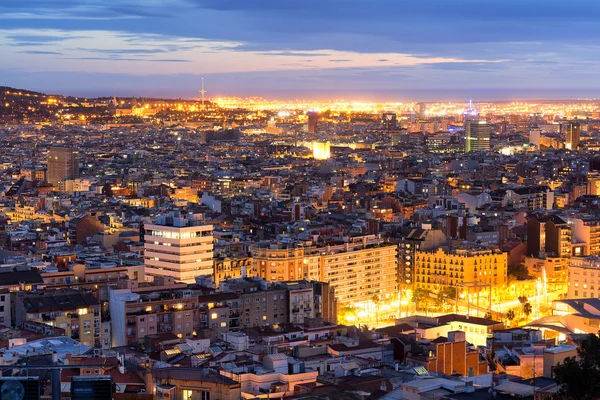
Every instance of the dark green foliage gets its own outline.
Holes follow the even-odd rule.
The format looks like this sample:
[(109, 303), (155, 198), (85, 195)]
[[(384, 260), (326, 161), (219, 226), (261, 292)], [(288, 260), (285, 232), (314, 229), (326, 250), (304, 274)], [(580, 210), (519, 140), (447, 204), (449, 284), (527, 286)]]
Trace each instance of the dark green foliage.
[(566, 358), (563, 363), (558, 364), (553, 370), (554, 378), (561, 385), (561, 389), (552, 397), (557, 400), (585, 400), (598, 399), (600, 395), (600, 338), (596, 335), (589, 335), (582, 343), (578, 350), (579, 360), (574, 357)]

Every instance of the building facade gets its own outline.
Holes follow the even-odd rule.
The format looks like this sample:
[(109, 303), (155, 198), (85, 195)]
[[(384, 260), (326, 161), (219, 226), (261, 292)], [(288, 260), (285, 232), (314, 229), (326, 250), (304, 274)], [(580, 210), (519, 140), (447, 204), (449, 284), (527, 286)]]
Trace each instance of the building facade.
[(261, 278), (271, 281), (283, 281), (303, 279), (327, 282), (334, 288), (340, 306), (370, 301), (376, 295), (383, 298), (397, 295), (397, 279), (398, 272), (397, 245), (385, 242), (377, 235), (368, 235), (359, 237), (349, 238), (345, 243), (322, 246), (300, 243), (285, 244), (281, 243), (258, 244), (250, 248), (252, 255), (254, 268)]
[(92, 347), (96, 346), (101, 347), (101, 333), (100, 306), (97, 298), (91, 292), (66, 290), (65, 291), (43, 292), (20, 292), (15, 294), (15, 322), (18, 327), (28, 321), (40, 323), (65, 330), (65, 335), (80, 342), (86, 346)]
[(465, 151), (467, 152), (471, 151), (488, 150), (490, 149), (490, 144), (491, 126), (486, 121), (480, 120), (467, 120), (465, 123)]
[(187, 283), (195, 283), (195, 277), (206, 275), (213, 276), (213, 246), (212, 225), (206, 225), (192, 215), (183, 216), (178, 213), (159, 216), (154, 224), (145, 224), (144, 229), (144, 259), (146, 271), (146, 276), (150, 278), (163, 276), (172, 277), (179, 281)]
[(55, 185), (68, 180), (72, 180), (79, 177), (79, 150), (72, 148), (67, 148), (53, 147), (49, 149), (48, 157), (47, 176), (48, 182)]
[(569, 122), (563, 125), (565, 133), (565, 148), (569, 150), (575, 150), (578, 148), (580, 141), (580, 133), (581, 127), (579, 123), (575, 122)]
[(448, 286), (458, 287), (467, 282), (475, 282), (488, 284), (494, 287), (498, 286), (502, 287), (507, 284), (507, 254), (499, 251), (487, 250), (475, 250), (457, 249), (451, 250), (440, 248), (436, 251), (426, 252), (418, 251), (415, 255), (415, 286), (429, 290), (436, 290)]

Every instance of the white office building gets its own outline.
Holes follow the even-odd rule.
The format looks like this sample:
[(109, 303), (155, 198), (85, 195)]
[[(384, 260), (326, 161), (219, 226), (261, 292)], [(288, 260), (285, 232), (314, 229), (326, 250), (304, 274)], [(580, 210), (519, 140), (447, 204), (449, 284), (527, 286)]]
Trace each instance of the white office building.
[(166, 215), (158, 216), (154, 224), (144, 224), (144, 248), (145, 270), (146, 277), (153, 280), (153, 277), (162, 276), (172, 277), (179, 281), (187, 283), (195, 283), (195, 278), (204, 275), (213, 275), (213, 226), (205, 224), (200, 216), (191, 214), (183, 215), (178, 212), (172, 212)]

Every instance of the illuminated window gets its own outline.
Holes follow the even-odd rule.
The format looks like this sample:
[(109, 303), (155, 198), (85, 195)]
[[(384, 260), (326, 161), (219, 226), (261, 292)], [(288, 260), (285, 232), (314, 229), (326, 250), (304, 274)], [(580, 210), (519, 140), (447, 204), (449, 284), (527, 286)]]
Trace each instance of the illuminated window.
[(218, 314), (216, 313), (212, 313), (211, 315), (211, 319), (216, 319), (218, 318)]

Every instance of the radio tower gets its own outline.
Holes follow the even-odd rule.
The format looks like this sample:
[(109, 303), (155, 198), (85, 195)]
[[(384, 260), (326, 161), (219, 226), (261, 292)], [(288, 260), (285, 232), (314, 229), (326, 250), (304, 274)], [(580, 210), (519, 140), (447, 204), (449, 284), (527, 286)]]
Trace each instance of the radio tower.
[(202, 90), (198, 91), (201, 93), (202, 97), (202, 107), (204, 110), (205, 106), (205, 93), (207, 92), (204, 88), (204, 78), (202, 78)]

